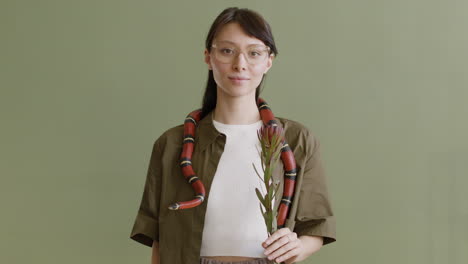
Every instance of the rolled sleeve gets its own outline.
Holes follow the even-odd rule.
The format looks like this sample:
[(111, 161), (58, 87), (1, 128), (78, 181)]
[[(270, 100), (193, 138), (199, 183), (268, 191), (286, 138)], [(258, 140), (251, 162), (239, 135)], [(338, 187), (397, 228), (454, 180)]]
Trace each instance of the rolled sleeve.
[(147, 246), (152, 247), (153, 241), (159, 241), (159, 213), (161, 189), (161, 153), (159, 139), (153, 144), (153, 148), (147, 172), (147, 174), (140, 206), (137, 213), (130, 236), (130, 238)]
[(308, 235), (311, 236), (319, 236), (323, 237), (323, 246), (336, 241), (336, 221), (333, 213), (327, 186), (327, 180), (325, 174), (320, 152), (320, 143), (314, 136), (310, 135), (307, 138), (308, 146), (308, 150), (312, 150), (307, 156), (304, 170), (302, 183), (299, 192), (300, 194), (296, 216), (296, 223), (294, 229), (298, 236)]

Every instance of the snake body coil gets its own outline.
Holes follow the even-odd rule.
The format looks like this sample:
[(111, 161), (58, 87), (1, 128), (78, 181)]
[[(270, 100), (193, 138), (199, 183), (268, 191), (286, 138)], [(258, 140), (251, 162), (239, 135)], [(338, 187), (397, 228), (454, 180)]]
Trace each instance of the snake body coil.
[[(180, 158), (180, 165), (184, 177), (192, 186), (195, 191), (195, 198), (189, 201), (177, 202), (169, 206), (169, 209), (174, 210), (186, 209), (195, 207), (199, 205), (204, 201), (206, 192), (203, 183), (196, 175), (192, 167), (192, 155), (195, 143), (195, 132), (197, 124), (200, 120), (202, 113), (201, 109), (197, 109), (188, 114), (184, 122), (183, 148)], [(284, 184), (283, 195), (279, 206), (277, 218), (277, 224), (278, 228), (283, 228), (294, 196), (296, 178), (297, 172), (295, 158), (284, 137), (281, 141), (282, 146), (281, 151), (281, 157), (284, 167)], [(258, 98), (257, 104), (264, 127), (276, 127), (277, 123), (271, 110), (265, 100)]]

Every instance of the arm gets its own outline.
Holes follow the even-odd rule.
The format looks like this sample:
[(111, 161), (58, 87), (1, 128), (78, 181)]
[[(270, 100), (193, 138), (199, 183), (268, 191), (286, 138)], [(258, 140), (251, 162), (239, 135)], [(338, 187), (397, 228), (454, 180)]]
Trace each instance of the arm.
[(159, 242), (159, 216), (162, 187), (162, 151), (163, 147), (161, 146), (163, 138), (161, 137), (154, 142), (152, 152), (149, 164), (143, 193), (139, 207), (130, 236), (130, 238), (148, 247), (153, 247), (154, 241)]
[(303, 180), (299, 191), (300, 195), (298, 201), (298, 206), (295, 218), (295, 223), (293, 231), (297, 233), (298, 237), (307, 236), (318, 236), (323, 237), (323, 246), (336, 241), (336, 220), (332, 209), (330, 196), (328, 190), (327, 179), (320, 151), (320, 144), (316, 137), (310, 134), (306, 137), (307, 143), (307, 156), (305, 164), (303, 166)]
[(160, 264), (159, 246), (159, 245), (158, 241), (154, 240), (152, 246), (152, 253), (151, 264)]

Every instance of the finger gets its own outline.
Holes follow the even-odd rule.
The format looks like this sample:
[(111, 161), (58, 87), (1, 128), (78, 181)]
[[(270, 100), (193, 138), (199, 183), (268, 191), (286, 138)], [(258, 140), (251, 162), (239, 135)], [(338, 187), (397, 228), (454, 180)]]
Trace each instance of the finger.
[(292, 257), (296, 256), (300, 254), (302, 245), (302, 241), (298, 240), (297, 241), (291, 242), (284, 246), (280, 249), (278, 251), (279, 254), (276, 255), (271, 258), (272, 259), (276, 259), (276, 260), (280, 259), (281, 260), (276, 262), (280, 262), (288, 259)]
[(267, 246), (271, 244), (278, 239), (283, 236), (289, 233), (291, 233), (291, 230), (287, 227), (279, 229), (275, 232), (263, 242), (267, 245), (265, 246)]
[[(290, 254), (289, 257), (283, 259), (288, 259), (295, 255), (290, 255), (293, 253), (289, 253), (290, 251), (300, 247), (301, 245), (300, 246), (301, 241), (294, 241), (286, 244), (277, 250), (272, 253), (272, 254), (268, 256), (268, 259), (272, 260), (273, 259), (277, 259), (275, 258), (281, 257), (286, 254)], [(299, 250), (298, 252), (300, 252)]]
[(282, 247), (287, 244), (290, 244), (291, 241), (295, 241), (297, 239), (291, 238), (291, 236), (294, 237), (294, 236), (295, 235), (290, 233), (286, 235), (277, 240), (265, 250), (264, 254), (268, 256), (270, 253), (275, 252), (276, 254), (276, 250)]
[(274, 260), (279, 263), (289, 259), (291, 258), (299, 255), (301, 251), (300, 247), (295, 247), (279, 257), (278, 257)]
[(298, 233), (294, 232), (289, 233), (292, 235), (292, 240), (296, 240), (298, 237), (297, 238), (297, 234)]

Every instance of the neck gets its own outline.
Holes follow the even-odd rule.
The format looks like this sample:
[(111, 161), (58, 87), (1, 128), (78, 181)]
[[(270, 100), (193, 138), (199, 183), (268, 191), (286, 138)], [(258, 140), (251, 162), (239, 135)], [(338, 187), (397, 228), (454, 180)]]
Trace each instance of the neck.
[(214, 114), (213, 119), (221, 123), (228, 124), (237, 124), (241, 125), (246, 124), (251, 124), (261, 120), (260, 111), (259, 113), (258, 107), (255, 101), (255, 96), (250, 96), (232, 97), (227, 100), (222, 98), (218, 95), (216, 107), (214, 110)]

